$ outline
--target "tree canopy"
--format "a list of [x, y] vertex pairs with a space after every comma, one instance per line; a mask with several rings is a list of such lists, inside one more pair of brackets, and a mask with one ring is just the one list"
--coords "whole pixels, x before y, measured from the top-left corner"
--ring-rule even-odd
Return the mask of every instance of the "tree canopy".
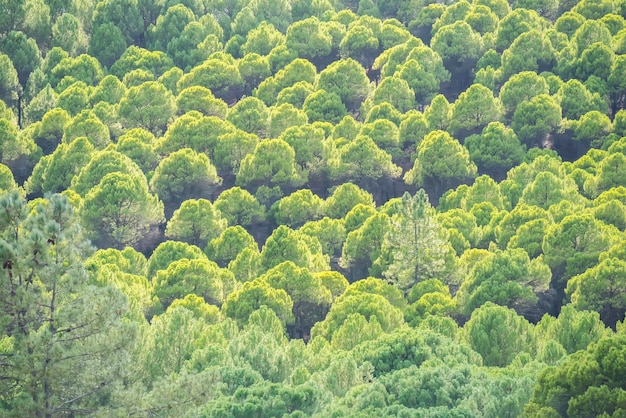
[[0, 417], [114, 416], [247, 417], [492, 417], [623, 416], [626, 409], [623, 358], [626, 281], [626, 2], [622, 0], [0, 0]]

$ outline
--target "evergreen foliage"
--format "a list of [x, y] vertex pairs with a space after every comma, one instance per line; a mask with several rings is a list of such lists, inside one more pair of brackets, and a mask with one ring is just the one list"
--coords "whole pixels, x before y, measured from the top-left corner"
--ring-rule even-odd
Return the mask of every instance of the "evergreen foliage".
[[550, 417], [625, 416], [624, 319], [626, 312], [626, 111], [626, 3], [622, 0], [0, 0], [0, 416], [335, 417], [408, 416], [431, 417]]

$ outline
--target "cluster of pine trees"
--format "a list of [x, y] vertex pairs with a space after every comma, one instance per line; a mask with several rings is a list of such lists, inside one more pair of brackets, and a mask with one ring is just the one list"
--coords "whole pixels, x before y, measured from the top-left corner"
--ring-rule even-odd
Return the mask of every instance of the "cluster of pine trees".
[[0, 0], [0, 415], [20, 417], [94, 416], [285, 417], [518, 417], [624, 417], [626, 410], [626, 0]]

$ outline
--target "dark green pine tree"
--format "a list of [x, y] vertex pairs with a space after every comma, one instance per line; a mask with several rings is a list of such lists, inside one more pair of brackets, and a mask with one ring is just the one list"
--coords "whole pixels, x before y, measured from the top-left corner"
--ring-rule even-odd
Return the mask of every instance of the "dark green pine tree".
[[84, 238], [66, 196], [56, 195], [30, 205], [15, 191], [0, 197], [0, 416], [45, 417], [87, 415], [106, 405], [109, 394], [129, 369], [129, 350], [135, 342], [135, 328], [122, 318], [128, 311], [128, 304], [124, 295], [116, 288], [91, 282], [82, 262], [92, 248]]

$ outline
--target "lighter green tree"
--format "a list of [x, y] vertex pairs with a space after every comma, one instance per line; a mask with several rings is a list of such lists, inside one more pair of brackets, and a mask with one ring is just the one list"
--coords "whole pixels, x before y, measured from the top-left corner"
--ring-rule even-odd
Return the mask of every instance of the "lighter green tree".
[[533, 326], [522, 317], [517, 315], [514, 310], [488, 302], [474, 311], [470, 319], [464, 326], [464, 336], [471, 348], [481, 354], [484, 364], [488, 366], [504, 367], [510, 364], [518, 354], [525, 353], [534, 354], [537, 342]]
[[417, 147], [417, 155], [412, 169], [405, 173], [404, 178], [406, 183], [413, 184], [419, 187], [430, 187], [437, 197], [447, 190], [476, 177], [477, 171], [476, 165], [470, 161], [469, 152], [454, 138], [444, 131], [434, 131], [429, 133]]
[[217, 171], [206, 154], [196, 152], [189, 148], [182, 148], [168, 156], [159, 162], [150, 181], [150, 188], [164, 201], [166, 216], [170, 216], [173, 212], [183, 201], [193, 198], [210, 198], [222, 182], [222, 178], [217, 175]]
[[101, 247], [112, 246], [121, 249], [127, 246], [136, 244], [152, 227], [158, 225], [164, 220], [163, 211], [163, 204], [157, 197], [150, 194], [145, 178], [114, 172], [106, 175], [97, 186], [90, 190], [85, 197], [80, 212], [83, 224], [89, 233], [94, 243]]
[[156, 135], [165, 131], [168, 123], [174, 116], [176, 112], [176, 103], [173, 94], [161, 83], [152, 81], [148, 81], [138, 86], [132, 87], [128, 90], [120, 102], [119, 109], [119, 115], [124, 122], [126, 127], [131, 128], [139, 127], [147, 129]]
[[624, 292], [626, 281], [626, 262], [616, 258], [606, 258], [596, 266], [569, 280], [565, 292], [571, 298], [572, 304], [575, 308], [581, 310], [585, 309], [599, 312], [602, 320], [608, 325], [612, 326], [623, 317], [626, 310], [626, 299]]
[[152, 280], [154, 295], [158, 297], [164, 308], [168, 307], [175, 299], [184, 297], [190, 294], [201, 296], [208, 303], [220, 306], [224, 300], [224, 296], [231, 287], [235, 277], [228, 270], [218, 268], [217, 264], [207, 259], [188, 259], [184, 258], [170, 263], [165, 270], [159, 270]]
[[451, 109], [451, 121], [449, 129], [453, 135], [460, 135], [462, 138], [466, 132], [472, 132], [485, 127], [490, 123], [500, 121], [502, 114], [502, 106], [499, 100], [493, 97], [493, 92], [488, 88], [479, 84], [474, 84], [461, 94], [460, 94]]
[[189, 359], [206, 332], [208, 326], [204, 320], [195, 316], [194, 312], [183, 306], [174, 306], [161, 315], [154, 317], [144, 339], [145, 349], [140, 353], [145, 366], [140, 369], [146, 383], [152, 383], [161, 377], [180, 372], [184, 362]]
[[285, 290], [273, 288], [266, 280], [261, 279], [257, 279], [250, 282], [245, 283], [243, 287], [229, 295], [222, 307], [222, 314], [233, 319], [241, 326], [245, 325], [252, 314], [264, 305], [274, 311], [279, 318], [287, 323], [293, 323], [294, 319], [292, 314], [293, 302]]
[[227, 226], [228, 222], [221, 215], [220, 211], [216, 209], [212, 203], [205, 199], [190, 199], [183, 202], [179, 209], [175, 210], [173, 216], [169, 221], [165, 233], [167, 237], [184, 241], [203, 249], [209, 241], [219, 236]]
[[217, 237], [211, 240], [205, 248], [205, 252], [210, 260], [214, 261], [221, 267], [227, 267], [230, 262], [234, 260], [242, 253], [244, 249], [249, 248], [258, 251], [258, 245], [252, 236], [240, 225], [236, 225], [227, 228]]

